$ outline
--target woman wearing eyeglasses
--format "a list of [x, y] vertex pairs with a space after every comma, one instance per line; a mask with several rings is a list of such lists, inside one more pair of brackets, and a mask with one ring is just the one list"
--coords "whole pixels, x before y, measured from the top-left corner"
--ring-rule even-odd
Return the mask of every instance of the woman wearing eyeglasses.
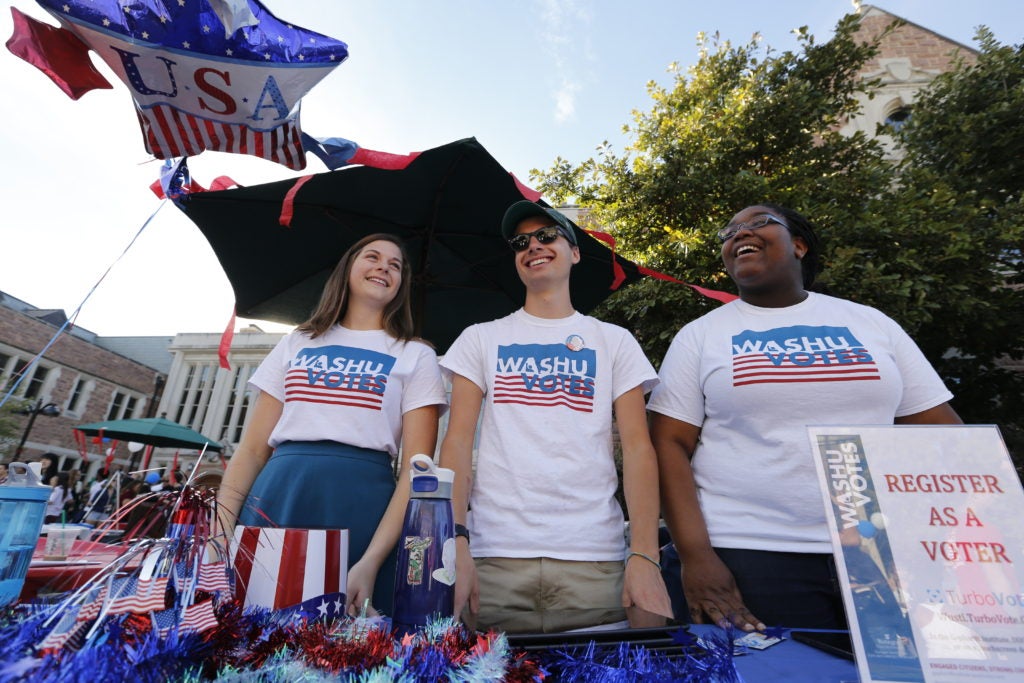
[[962, 422], [947, 402], [952, 396], [916, 345], [898, 324], [876, 309], [810, 291], [818, 268], [819, 244], [811, 223], [797, 212], [771, 203], [744, 208], [718, 234], [724, 267], [738, 288], [739, 298], [684, 326], [674, 339], [659, 372], [660, 383], [650, 399], [652, 439], [658, 453], [663, 514], [683, 564], [683, 590], [692, 621], [763, 630], [766, 624], [797, 628], [847, 628], [815, 467], [804, 427], [815, 424], [954, 424]]

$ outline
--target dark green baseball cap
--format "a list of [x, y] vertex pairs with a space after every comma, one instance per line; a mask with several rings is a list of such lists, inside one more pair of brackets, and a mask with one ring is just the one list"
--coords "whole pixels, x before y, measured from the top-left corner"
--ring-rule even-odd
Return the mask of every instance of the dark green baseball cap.
[[535, 216], [551, 219], [565, 230], [566, 237], [571, 244], [578, 245], [576, 235], [572, 224], [566, 216], [554, 209], [545, 207], [527, 200], [522, 200], [511, 205], [506, 211], [502, 220], [501, 229], [503, 237], [507, 240], [514, 236], [516, 229], [520, 222], [527, 218]]

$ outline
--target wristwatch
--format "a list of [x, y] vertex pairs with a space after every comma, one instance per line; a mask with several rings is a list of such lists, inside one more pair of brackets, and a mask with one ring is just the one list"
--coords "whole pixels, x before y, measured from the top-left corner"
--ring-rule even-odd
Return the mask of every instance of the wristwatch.
[[455, 523], [454, 526], [454, 537], [464, 537], [467, 541], [467, 545], [470, 541], [470, 536], [469, 531], [465, 525]]

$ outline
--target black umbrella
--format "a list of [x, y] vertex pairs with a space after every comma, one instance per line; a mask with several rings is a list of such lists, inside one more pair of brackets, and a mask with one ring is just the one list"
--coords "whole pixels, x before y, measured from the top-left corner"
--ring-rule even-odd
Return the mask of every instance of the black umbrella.
[[220, 452], [223, 448], [220, 444], [190, 428], [162, 417], [152, 418], [129, 418], [78, 425], [74, 428], [89, 436], [101, 435], [106, 437], [137, 442], [158, 447], [172, 447], [201, 449], [205, 446], [208, 450]]
[[[178, 205], [202, 231], [213, 248], [233, 287], [239, 316], [296, 324], [308, 318], [328, 277], [343, 252], [362, 237], [379, 231], [400, 235], [410, 255], [413, 274], [412, 293], [416, 332], [434, 343], [442, 354], [467, 325], [499, 318], [522, 306], [526, 292], [517, 274], [511, 250], [500, 234], [500, 221], [507, 207], [524, 197], [514, 178], [472, 137], [420, 153], [405, 169], [393, 170], [356, 166], [315, 175], [296, 192], [290, 228], [279, 223], [284, 198], [296, 183], [291, 180], [228, 190], [193, 194]], [[618, 271], [623, 286], [642, 277], [634, 263], [616, 256], [621, 271], [613, 270], [611, 250], [575, 225], [582, 261], [573, 268], [571, 283], [574, 308], [586, 313], [610, 295]]]

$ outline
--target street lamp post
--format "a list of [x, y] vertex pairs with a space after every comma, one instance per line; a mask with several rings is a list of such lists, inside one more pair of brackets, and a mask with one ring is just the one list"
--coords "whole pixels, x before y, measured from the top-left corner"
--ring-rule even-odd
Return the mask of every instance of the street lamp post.
[[33, 403], [13, 412], [18, 414], [29, 415], [29, 419], [21, 438], [14, 457], [18, 459], [21, 455], [25, 444], [34, 425], [36, 417], [41, 414], [45, 416], [52, 417], [60, 415], [62, 410], [54, 403], [48, 403], [44, 404], [41, 397]]

